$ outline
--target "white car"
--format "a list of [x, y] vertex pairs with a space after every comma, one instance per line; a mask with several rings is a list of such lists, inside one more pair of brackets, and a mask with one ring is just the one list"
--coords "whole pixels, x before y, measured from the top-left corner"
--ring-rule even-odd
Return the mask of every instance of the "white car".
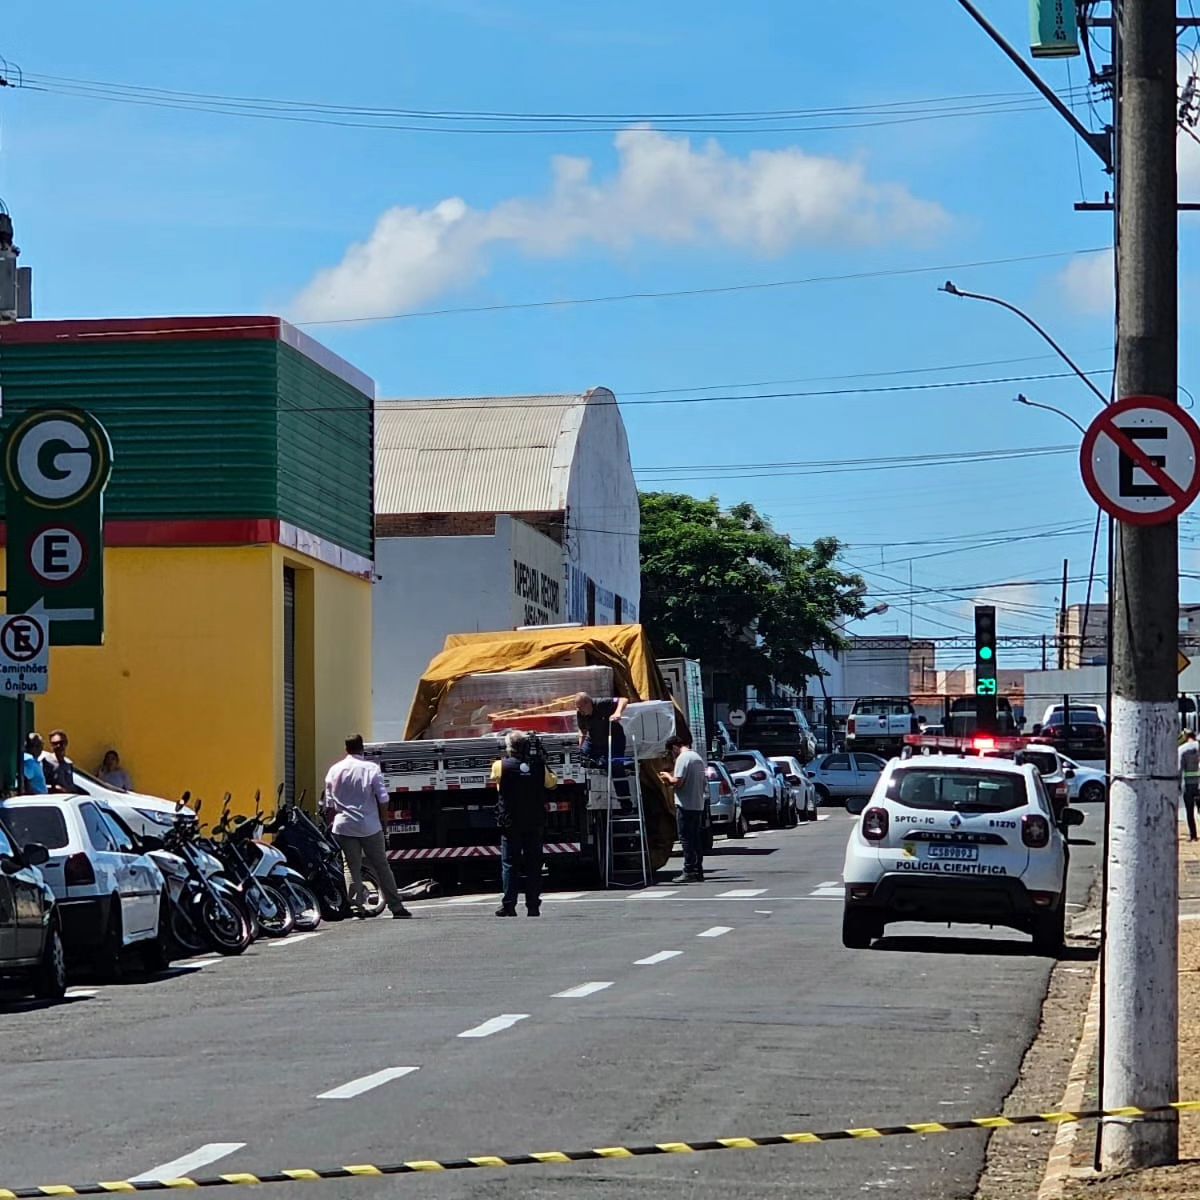
[[926, 921], [997, 925], [1030, 932], [1040, 953], [1058, 953], [1065, 937], [1067, 861], [1065, 827], [1081, 824], [1084, 815], [1077, 809], [1063, 809], [1061, 830], [1055, 819], [1049, 793], [1035, 765], [1001, 758], [959, 756], [946, 754], [889, 761], [868, 804], [849, 836], [843, 874], [845, 893], [843, 945], [863, 949], [883, 933], [888, 922]]
[[758, 750], [738, 750], [726, 755], [722, 761], [729, 772], [740, 795], [743, 813], [747, 821], [762, 820], [771, 828], [783, 828], [790, 815], [790, 801], [783, 796], [783, 781], [775, 772], [773, 764]]
[[738, 791], [727, 769], [721, 761], [713, 760], [706, 763], [706, 775], [709, 791], [710, 824], [713, 830], [724, 832], [729, 838], [740, 839], [746, 836], [747, 828]]
[[137, 951], [147, 969], [162, 970], [169, 962], [169, 908], [164, 877], [152, 859], [138, 848], [128, 828], [113, 811], [97, 799], [84, 795], [44, 795], [11, 798], [0, 804], [0, 816], [19, 844], [37, 843], [46, 846], [50, 857], [40, 870], [56, 899], [68, 960], [86, 959], [109, 976], [118, 976], [128, 951]]
[[1064, 756], [1060, 756], [1064, 766], [1069, 784], [1068, 796], [1070, 800], [1085, 803], [1103, 803], [1107, 796], [1108, 782], [1106, 773], [1102, 770], [1084, 766]]
[[798, 759], [789, 756], [771, 757], [771, 762], [784, 768], [784, 781], [791, 790], [792, 807], [798, 821], [816, 821], [818, 817], [818, 798], [816, 788]]
[[174, 826], [176, 815], [195, 816], [194, 810], [186, 805], [178, 809], [175, 803], [157, 797], [134, 792], [114, 789], [76, 767], [74, 771], [75, 786], [79, 793], [92, 796], [114, 810], [129, 828], [140, 837], [149, 836], [160, 837]]

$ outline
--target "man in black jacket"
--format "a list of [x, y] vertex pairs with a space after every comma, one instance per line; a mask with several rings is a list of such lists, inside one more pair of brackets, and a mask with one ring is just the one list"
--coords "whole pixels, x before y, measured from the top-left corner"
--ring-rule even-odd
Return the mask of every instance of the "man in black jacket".
[[495, 916], [512, 917], [517, 915], [516, 904], [523, 875], [527, 914], [532, 917], [540, 915], [540, 893], [546, 793], [557, 786], [557, 778], [547, 767], [536, 739], [521, 731], [510, 731], [506, 736], [506, 755], [493, 765], [491, 779], [498, 787], [497, 822], [502, 832], [501, 853], [503, 897]]

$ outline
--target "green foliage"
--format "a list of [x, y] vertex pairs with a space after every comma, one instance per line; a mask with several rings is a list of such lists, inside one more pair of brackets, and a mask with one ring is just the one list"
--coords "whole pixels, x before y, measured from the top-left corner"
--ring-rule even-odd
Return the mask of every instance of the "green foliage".
[[833, 648], [842, 644], [834, 626], [863, 613], [864, 581], [858, 576], [841, 572], [834, 563], [840, 546], [834, 538], [820, 538], [810, 546], [795, 545], [747, 502], [722, 513], [715, 498], [704, 500], [675, 492], [641, 494], [642, 620], [659, 655], [698, 658], [704, 667], [731, 674], [738, 682], [764, 688], [771, 679], [797, 688], [818, 672], [812, 648]]

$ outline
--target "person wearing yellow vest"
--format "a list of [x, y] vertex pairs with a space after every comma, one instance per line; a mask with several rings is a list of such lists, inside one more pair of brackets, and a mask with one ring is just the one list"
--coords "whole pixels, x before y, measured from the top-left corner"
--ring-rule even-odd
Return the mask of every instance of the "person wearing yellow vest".
[[1194, 842], [1197, 838], [1196, 813], [1197, 798], [1200, 793], [1200, 751], [1195, 732], [1188, 731], [1184, 740], [1178, 749], [1178, 760], [1190, 840]]

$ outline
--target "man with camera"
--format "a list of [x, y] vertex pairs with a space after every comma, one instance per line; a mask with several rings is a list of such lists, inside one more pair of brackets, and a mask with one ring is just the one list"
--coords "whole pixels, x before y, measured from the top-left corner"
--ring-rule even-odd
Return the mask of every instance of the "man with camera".
[[539, 917], [543, 842], [546, 812], [546, 793], [557, 786], [558, 780], [547, 766], [537, 736], [513, 729], [505, 737], [505, 756], [493, 764], [491, 779], [498, 789], [497, 824], [501, 830], [502, 902], [495, 915], [499, 917], [515, 917], [518, 894], [523, 880], [528, 917]]

